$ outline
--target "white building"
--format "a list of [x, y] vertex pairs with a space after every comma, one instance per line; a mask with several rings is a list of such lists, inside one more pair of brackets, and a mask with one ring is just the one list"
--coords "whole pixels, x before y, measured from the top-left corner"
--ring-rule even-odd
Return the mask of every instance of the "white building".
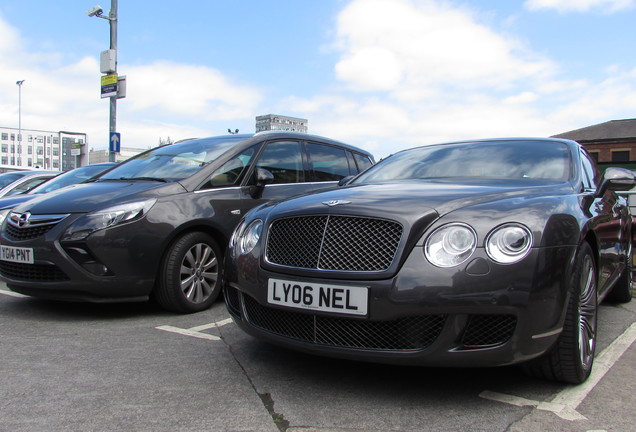
[[34, 169], [39, 168], [49, 170], [64, 171], [88, 164], [88, 158], [86, 153], [87, 134], [78, 132], [37, 130], [33, 129], [23, 129], [0, 127], [0, 171], [23, 169]]
[[308, 131], [308, 120], [306, 119], [280, 115], [271, 114], [256, 116], [256, 125], [255, 129], [257, 133], [263, 131], [276, 130], [300, 132], [307, 133]]

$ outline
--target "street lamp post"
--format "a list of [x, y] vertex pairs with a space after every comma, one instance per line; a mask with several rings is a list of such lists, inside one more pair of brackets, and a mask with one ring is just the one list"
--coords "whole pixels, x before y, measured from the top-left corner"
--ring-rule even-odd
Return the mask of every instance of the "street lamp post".
[[[116, 57], [117, 49], [117, 14], [118, 0], [111, 0], [111, 8], [108, 16], [103, 16], [103, 11], [100, 6], [96, 6], [87, 12], [90, 17], [94, 16], [108, 20], [110, 25], [110, 49], [115, 53], [114, 74], [117, 75], [117, 61]], [[113, 133], [116, 132], [116, 120], [117, 94], [110, 96], [109, 127], [109, 131]], [[115, 162], [116, 151], [109, 151], [109, 162]]]
[[[19, 80], [15, 82], [19, 89], [19, 128], [17, 140], [18, 141], [18, 145], [20, 145], [22, 140], [21, 137], [21, 88], [25, 80]], [[15, 142], [14, 145], [12, 154], [13, 160], [13, 165], [15, 165]]]

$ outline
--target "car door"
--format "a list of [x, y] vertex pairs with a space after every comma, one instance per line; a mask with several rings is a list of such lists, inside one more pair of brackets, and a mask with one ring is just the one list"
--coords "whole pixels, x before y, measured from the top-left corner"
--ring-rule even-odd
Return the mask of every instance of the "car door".
[[[260, 204], [273, 200], [286, 198], [313, 191], [312, 183], [307, 182], [306, 165], [303, 149], [303, 142], [298, 140], [278, 140], [256, 145], [244, 150], [229, 160], [211, 174], [209, 178], [195, 193], [197, 204], [203, 207], [211, 207], [212, 214], [221, 217], [216, 220], [217, 225], [222, 226], [226, 232], [231, 232], [246, 212]], [[264, 187], [258, 188], [256, 181], [256, 174], [258, 167], [272, 173], [273, 181]]]
[[273, 176], [273, 181], [264, 188], [260, 198], [255, 199], [250, 196], [254, 202], [254, 205], [271, 200], [283, 199], [313, 191], [313, 186], [308, 180], [304, 155], [303, 142], [294, 140], [279, 140], [266, 143], [265, 147], [261, 152], [254, 165], [254, 169], [260, 168], [269, 171]]
[[[594, 217], [595, 230], [597, 234], [599, 251], [598, 280], [599, 293], [610, 287], [608, 283], [620, 275], [623, 269], [623, 258], [620, 252], [629, 248], [631, 237], [628, 226], [626, 222], [629, 215], [628, 207], [624, 198], [618, 196], [614, 191], [608, 190], [604, 194], [590, 201], [591, 205], [588, 210]], [[584, 187], [591, 193], [596, 193], [601, 177], [600, 173], [592, 160], [586, 152], [581, 152], [581, 158], [584, 175]]]
[[314, 189], [319, 189], [336, 186], [337, 182], [346, 177], [357, 173], [358, 171], [352, 158], [348, 156], [347, 151], [343, 148], [315, 142], [308, 142], [306, 146], [308, 156], [309, 174], [314, 185]]

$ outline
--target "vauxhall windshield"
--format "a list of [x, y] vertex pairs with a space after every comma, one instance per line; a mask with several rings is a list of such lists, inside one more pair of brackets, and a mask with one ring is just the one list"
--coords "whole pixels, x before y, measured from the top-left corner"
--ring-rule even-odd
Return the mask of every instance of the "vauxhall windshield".
[[238, 143], [250, 137], [247, 135], [228, 136], [191, 140], [175, 144], [160, 147], [139, 155], [123, 163], [119, 166], [101, 176], [98, 180], [136, 180], [178, 181], [191, 176], [207, 164], [213, 161]]

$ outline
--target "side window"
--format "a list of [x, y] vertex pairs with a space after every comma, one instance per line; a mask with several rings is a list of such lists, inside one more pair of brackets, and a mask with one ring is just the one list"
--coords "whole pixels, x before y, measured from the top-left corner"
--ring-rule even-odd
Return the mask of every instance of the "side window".
[[584, 172], [583, 175], [583, 179], [584, 187], [588, 189], [596, 189], [600, 178], [600, 172], [591, 158], [586, 152], [581, 152], [581, 159]]
[[372, 165], [372, 163], [370, 159], [366, 156], [358, 153], [353, 153], [357, 165], [360, 172], [363, 171]]
[[257, 167], [266, 169], [272, 173], [274, 177], [273, 184], [296, 183], [304, 182], [304, 170], [300, 143], [292, 141], [269, 142], [261, 155], [257, 163]]
[[202, 186], [203, 189], [232, 186], [237, 185], [241, 182], [243, 174], [245, 173], [249, 166], [250, 162], [256, 152], [258, 145], [247, 149], [229, 160], [211, 174], [209, 181]]
[[314, 174], [314, 181], [338, 181], [346, 176], [350, 175], [350, 171], [346, 153], [344, 149], [330, 146], [313, 143], [309, 143], [308, 146], [310, 164]]
[[12, 195], [21, 194], [26, 192], [42, 183], [49, 178], [33, 178], [35, 179], [30, 179], [24, 182], [16, 187], [12, 191], [7, 194]]

